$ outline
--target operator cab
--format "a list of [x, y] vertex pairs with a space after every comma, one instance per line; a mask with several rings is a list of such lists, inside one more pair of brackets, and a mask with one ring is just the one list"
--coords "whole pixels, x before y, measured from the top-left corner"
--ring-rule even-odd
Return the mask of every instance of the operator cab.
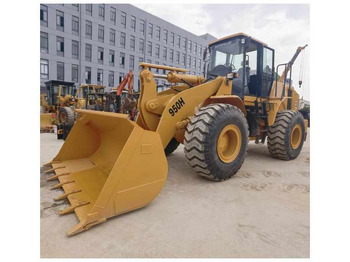
[[217, 77], [218, 76], [225, 76], [234, 72], [238, 74], [237, 78], [233, 79], [232, 84], [232, 95], [236, 95], [244, 99], [245, 96], [268, 97], [273, 82], [274, 70], [274, 50], [270, 48], [264, 43], [257, 40], [243, 33], [239, 33], [215, 41], [209, 44], [208, 51], [210, 55], [206, 74], [208, 79]]
[[45, 83], [47, 90], [47, 100], [49, 105], [58, 105], [57, 102], [57, 97], [59, 96], [64, 97], [67, 95], [74, 96], [76, 92], [75, 84], [74, 82], [70, 82], [54, 80], [52, 80], [45, 82]]

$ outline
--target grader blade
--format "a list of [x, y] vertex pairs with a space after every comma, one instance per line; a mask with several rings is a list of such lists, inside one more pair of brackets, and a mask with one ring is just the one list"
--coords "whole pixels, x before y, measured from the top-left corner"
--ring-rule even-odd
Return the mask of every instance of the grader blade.
[[140, 208], [151, 202], [160, 192], [166, 180], [167, 174], [167, 162], [159, 134], [155, 132], [144, 130], [135, 123], [127, 119], [127, 115], [87, 110], [77, 110], [79, 116], [57, 156], [48, 165], [53, 168], [49, 171], [56, 174], [48, 178], [49, 180], [58, 179], [59, 183], [52, 188], [62, 188], [64, 193], [56, 198], [57, 201], [68, 197], [71, 206], [59, 212], [63, 215], [74, 211], [80, 222], [67, 232], [68, 236], [81, 232], [107, 220], [108, 218]]

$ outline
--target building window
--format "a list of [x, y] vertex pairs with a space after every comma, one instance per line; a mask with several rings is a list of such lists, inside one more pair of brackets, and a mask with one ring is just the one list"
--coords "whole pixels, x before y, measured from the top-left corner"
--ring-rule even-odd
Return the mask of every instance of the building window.
[[182, 54], [182, 65], [185, 66], [186, 62], [186, 54]]
[[125, 29], [126, 27], [126, 14], [127, 13], [123, 12], [121, 14], [121, 24]]
[[156, 39], [160, 41], [160, 31], [161, 31], [160, 27], [157, 26], [156, 31]]
[[194, 46], [193, 51], [194, 49], [194, 54], [197, 54], [197, 43], [195, 42], [193, 44]]
[[149, 23], [148, 24], [148, 36], [152, 38], [153, 36], [153, 24]]
[[188, 68], [192, 67], [191, 66], [191, 56], [188, 56]]
[[109, 75], [108, 80], [109, 86], [112, 87], [114, 86], [114, 72], [113, 71], [109, 71]]
[[62, 37], [57, 36], [56, 40], [57, 42], [57, 55], [60, 56], [64, 56], [64, 38]]
[[194, 56], [193, 61], [193, 68], [196, 69], [196, 58]]
[[[159, 69], [157, 67], [155, 71], [157, 73], [159, 73]], [[155, 64], [158, 65], [159, 65], [159, 62], [156, 61]]]
[[72, 81], [74, 82], [78, 82], [78, 65], [73, 64], [72, 67]]
[[143, 55], [144, 51], [144, 40], [141, 38], [140, 37], [139, 48], [140, 51]]
[[170, 62], [173, 62], [174, 54], [174, 50], [172, 49], [170, 49]]
[[[163, 74], [166, 74], [166, 70], [164, 68], [163, 70]], [[167, 65], [163, 63], [162, 65], [165, 66]], [[166, 81], [163, 81], [163, 85], [165, 82]]]
[[89, 62], [91, 62], [92, 56], [92, 46], [89, 44], [85, 44], [85, 60]]
[[[145, 61], [144, 60], [142, 57], [139, 57], [139, 64]], [[143, 67], [139, 66], [139, 70], [142, 70], [142, 68]]]
[[155, 54], [158, 59], [160, 55], [160, 45], [156, 44]]
[[41, 79], [49, 79], [49, 64], [48, 60], [44, 59], [41, 59], [40, 64], [40, 69]]
[[149, 59], [147, 59], [147, 63], [151, 63], [150, 64], [153, 62]]
[[178, 50], [176, 53], [176, 63], [179, 64], [180, 62], [180, 53]]
[[114, 66], [115, 64], [115, 51], [113, 50], [109, 50], [109, 64], [110, 66]]
[[198, 52], [201, 57], [202, 55], [202, 46], [200, 44], [198, 50], [199, 48], [199, 52]]
[[142, 34], [143, 36], [144, 34], [145, 28], [145, 24], [144, 20], [141, 19], [140, 22], [140, 31]]
[[183, 40], [182, 49], [186, 50], [186, 38], [183, 38]]
[[188, 50], [191, 54], [192, 50], [192, 42], [190, 39], [188, 42]]
[[115, 45], [115, 30], [114, 29], [110, 29], [110, 45], [116, 46]]
[[57, 80], [65, 81], [64, 80], [64, 63], [62, 62], [57, 62]]
[[112, 7], [111, 8], [110, 15], [110, 19], [115, 26], [116, 23], [116, 9]]
[[48, 34], [44, 32], [40, 32], [40, 48], [41, 52], [48, 53]]
[[92, 16], [92, 4], [85, 4], [86, 15], [87, 14], [91, 16]]
[[120, 62], [119, 60], [120, 63], [119, 64], [121, 68], [125, 68], [125, 53], [120, 53]]
[[202, 60], [198, 59], [198, 70], [201, 70], [201, 61]]
[[64, 31], [64, 13], [60, 11], [57, 10], [56, 13], [56, 29], [60, 31]]
[[167, 48], [165, 47], [163, 47], [163, 59], [166, 60], [167, 58]]
[[74, 59], [78, 59], [79, 57], [79, 42], [74, 40], [72, 40], [72, 58]]
[[103, 64], [104, 53], [104, 49], [102, 47], [98, 47], [98, 62], [99, 64]]
[[168, 42], [168, 32], [165, 28], [164, 31], [164, 40], [163, 38], [165, 44], [166, 43]]
[[98, 27], [98, 41], [103, 43], [104, 41], [104, 26], [100, 25]]
[[72, 16], [72, 33], [75, 35], [79, 35], [79, 18], [75, 16]]
[[148, 41], [148, 44], [147, 49], [148, 55], [152, 56], [152, 42], [150, 41]]
[[88, 39], [92, 39], [92, 22], [90, 21], [86, 21], [86, 29], [85, 31], [87, 40]]
[[103, 19], [104, 21], [105, 15], [105, 5], [104, 4], [100, 4], [99, 7], [99, 18]]
[[130, 55], [129, 66], [130, 69], [133, 70], [134, 70], [134, 64], [135, 60], [134, 62], [135, 58], [134, 60], [134, 55]]
[[97, 72], [97, 84], [99, 85], [103, 85], [103, 71], [102, 69], [98, 69]]
[[91, 84], [91, 67], [85, 67], [85, 83], [87, 84]]
[[181, 38], [178, 34], [177, 37], [177, 39], [176, 44], [178, 48], [180, 48]]
[[131, 27], [135, 33], [136, 27], [136, 17], [132, 16], [131, 19]]
[[120, 43], [121, 47], [125, 48], [126, 36], [127, 35], [123, 32], [121, 32], [120, 37]]
[[175, 35], [172, 31], [170, 34], [170, 41], [171, 45], [175, 46], [174, 45]]
[[124, 73], [120, 73], [119, 76], [119, 84], [123, 81], [124, 77]]
[[79, 4], [72, 4], [73, 9], [77, 10], [78, 12], [79, 10]]
[[130, 36], [130, 49], [134, 51], [135, 49], [135, 36]]
[[46, 26], [47, 28], [48, 24], [48, 9], [46, 5], [42, 5], [41, 3], [40, 8], [40, 18], [41, 24], [42, 26]]

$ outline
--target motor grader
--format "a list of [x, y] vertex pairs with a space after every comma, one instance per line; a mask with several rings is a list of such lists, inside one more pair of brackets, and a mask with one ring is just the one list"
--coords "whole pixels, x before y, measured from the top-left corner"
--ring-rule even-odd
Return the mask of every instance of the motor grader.
[[[55, 80], [51, 80], [46, 82], [45, 83], [47, 91], [45, 94], [40, 94], [40, 112], [41, 126], [52, 125], [55, 121], [52, 115], [58, 115], [58, 117], [61, 121], [65, 119], [59, 115], [62, 114], [62, 108], [69, 108], [74, 102], [74, 96], [76, 92], [75, 86], [75, 82], [68, 82]], [[74, 116], [74, 112], [71, 110], [69, 113]]]
[[[189, 71], [185, 69], [145, 63], [139, 63], [142, 68], [140, 75], [141, 90], [138, 102], [139, 115], [136, 122], [127, 119], [127, 115], [105, 112], [78, 110], [79, 116], [67, 139], [57, 155], [47, 166], [53, 167], [47, 173], [55, 172], [48, 180], [60, 180], [54, 189], [63, 188], [64, 193], [55, 200], [68, 199], [72, 205], [60, 211], [60, 215], [75, 212], [80, 222], [67, 232], [68, 236], [84, 231], [113, 217], [142, 207], [151, 202], [160, 192], [166, 180], [168, 168], [165, 151], [172, 152], [179, 143], [183, 143], [186, 157], [194, 172], [203, 177], [215, 181], [223, 181], [232, 177], [241, 167], [247, 153], [247, 145], [250, 139], [258, 143], [266, 140], [270, 154], [277, 159], [292, 160], [299, 155], [306, 137], [305, 121], [298, 111], [299, 96], [287, 79], [292, 67], [293, 61], [284, 65], [285, 71], [279, 79], [275, 79], [274, 50], [266, 44], [243, 33], [238, 33], [215, 41], [209, 44], [204, 59], [207, 63], [206, 77], [185, 74]], [[157, 92], [155, 79], [166, 79], [171, 85], [168, 90]], [[167, 75], [155, 74], [151, 72], [151, 68], [167, 70]]]

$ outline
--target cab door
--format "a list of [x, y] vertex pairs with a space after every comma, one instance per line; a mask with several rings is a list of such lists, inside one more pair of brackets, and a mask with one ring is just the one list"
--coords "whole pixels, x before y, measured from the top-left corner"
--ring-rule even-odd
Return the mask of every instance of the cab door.
[[261, 73], [262, 71], [261, 80], [262, 81], [261, 88], [261, 97], [268, 97], [271, 89], [274, 77], [274, 50], [270, 48], [266, 47], [263, 47], [262, 58], [262, 66]]

